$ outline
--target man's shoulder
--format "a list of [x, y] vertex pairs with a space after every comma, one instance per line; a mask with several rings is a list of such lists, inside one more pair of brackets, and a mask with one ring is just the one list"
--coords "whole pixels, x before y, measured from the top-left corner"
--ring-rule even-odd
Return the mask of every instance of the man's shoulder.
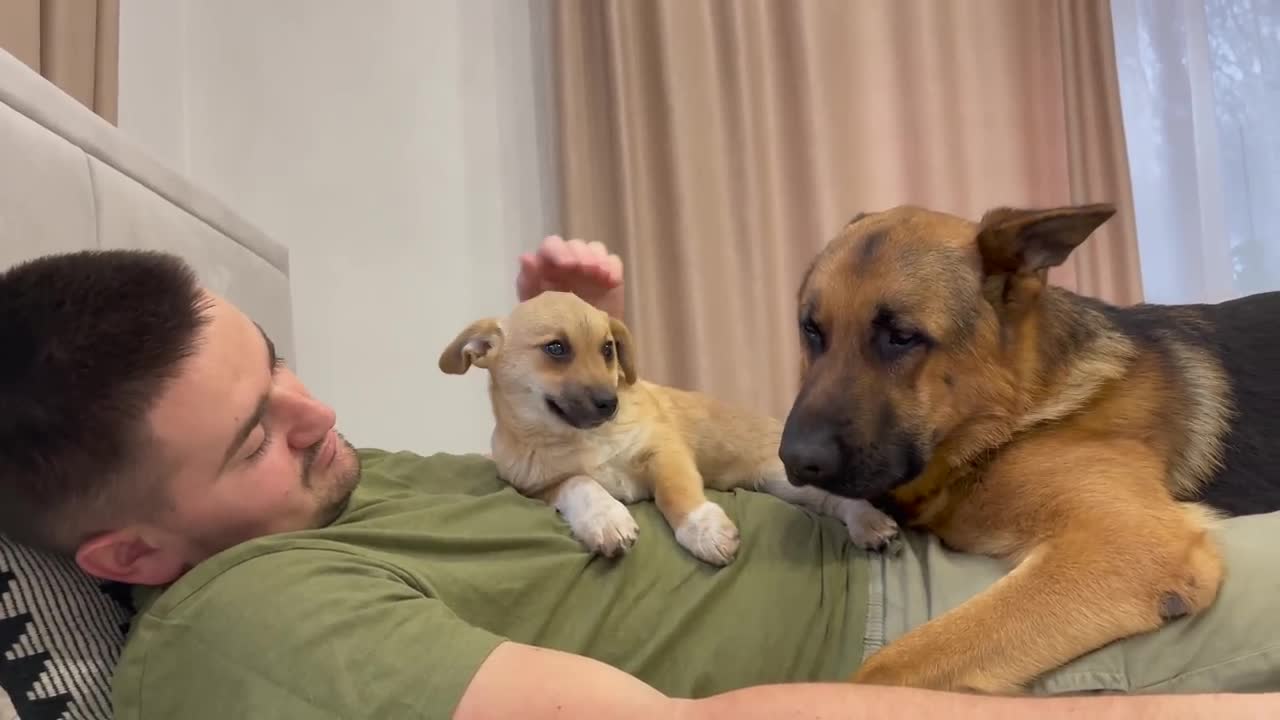
[[[450, 609], [395, 563], [356, 547], [322, 539], [301, 537], [242, 547], [207, 560], [164, 591], [136, 615], [113, 679], [113, 700], [126, 718], [163, 717], [221, 717], [256, 715], [283, 717], [352, 717], [366, 712], [388, 716], [443, 717], [483, 657], [502, 639], [460, 621]], [[417, 675], [399, 670], [413, 665], [432, 669], [434, 688], [418, 695], [393, 690]], [[456, 670], [453, 665], [457, 656], [465, 658]], [[435, 651], [429, 641], [434, 638], [441, 644]]]
[[509, 487], [499, 477], [496, 465], [490, 457], [476, 453], [453, 454], [443, 453], [422, 454], [412, 451], [391, 451], [375, 448], [362, 448], [357, 450], [362, 470], [361, 486], [367, 489], [408, 490], [416, 492], [477, 494], [495, 492]]
[[168, 621], [176, 618], [221, 613], [242, 603], [253, 603], [263, 610], [275, 606], [272, 599], [286, 599], [291, 593], [306, 592], [308, 581], [317, 576], [344, 573], [380, 572], [390, 576], [398, 576], [396, 568], [371, 554], [361, 552], [360, 548], [319, 538], [281, 536], [264, 538], [239, 545], [205, 560], [168, 586], [161, 588], [139, 588], [134, 591], [138, 609], [137, 619], [154, 618]]
[[[476, 498], [515, 493], [499, 476], [492, 461], [478, 454], [429, 454], [368, 448], [358, 450], [363, 474], [344, 513], [329, 526], [256, 538], [213, 555], [164, 589], [148, 588], [135, 591], [138, 606], [145, 612], [160, 614], [191, 611], [213, 601], [235, 602], [243, 596], [262, 596], [266, 591], [284, 595], [304, 589], [294, 584], [324, 573], [382, 572], [407, 576], [396, 561], [404, 554], [390, 551], [393, 537], [417, 533], [424, 524], [449, 524], [460, 501], [474, 503]], [[360, 529], [377, 530], [377, 543], [368, 543]]]

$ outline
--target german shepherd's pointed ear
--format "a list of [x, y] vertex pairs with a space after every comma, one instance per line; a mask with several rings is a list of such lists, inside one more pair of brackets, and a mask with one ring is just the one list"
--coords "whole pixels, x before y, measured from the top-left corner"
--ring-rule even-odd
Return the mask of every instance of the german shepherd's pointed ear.
[[1032, 274], [1059, 265], [1100, 226], [1115, 214], [1115, 208], [1107, 203], [1038, 210], [1028, 209], [999, 208], [988, 211], [979, 223], [978, 244], [983, 260], [983, 270], [986, 275], [1015, 274]]
[[630, 332], [623, 321], [614, 317], [610, 317], [610, 331], [614, 342], [616, 355], [622, 374], [622, 379], [627, 386], [636, 383], [637, 377], [635, 354], [635, 347]]
[[438, 363], [440, 369], [447, 374], [465, 374], [472, 364], [481, 368], [488, 368], [493, 359], [500, 350], [503, 342], [503, 334], [500, 321], [495, 318], [487, 318], [473, 322], [457, 335], [441, 354]]

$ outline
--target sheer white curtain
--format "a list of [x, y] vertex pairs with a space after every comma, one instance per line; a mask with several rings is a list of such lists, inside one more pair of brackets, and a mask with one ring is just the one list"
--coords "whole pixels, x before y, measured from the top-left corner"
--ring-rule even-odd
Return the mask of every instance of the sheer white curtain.
[[1280, 289], [1280, 0], [1112, 0], [1113, 23], [1125, 128], [1132, 179], [1145, 300], [1151, 302], [1213, 302], [1259, 291]]

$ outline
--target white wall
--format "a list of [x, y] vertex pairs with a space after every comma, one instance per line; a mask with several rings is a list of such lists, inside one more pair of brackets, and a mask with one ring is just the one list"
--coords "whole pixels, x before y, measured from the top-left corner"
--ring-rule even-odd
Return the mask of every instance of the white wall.
[[342, 431], [359, 446], [454, 452], [487, 450], [492, 423], [482, 375], [443, 376], [435, 366], [440, 350], [465, 324], [482, 315], [504, 313], [514, 302], [515, 258], [557, 228], [550, 65], [550, 0], [122, 0], [119, 125], [168, 163], [224, 200], [291, 249], [298, 372], [314, 393], [336, 407]]

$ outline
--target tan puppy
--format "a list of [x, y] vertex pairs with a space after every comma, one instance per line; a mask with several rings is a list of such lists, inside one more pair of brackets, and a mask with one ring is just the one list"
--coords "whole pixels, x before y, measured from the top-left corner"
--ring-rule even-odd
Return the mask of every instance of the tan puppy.
[[562, 514], [575, 536], [593, 551], [611, 557], [626, 551], [637, 539], [638, 527], [624, 504], [653, 498], [683, 547], [705, 562], [721, 566], [733, 560], [740, 542], [738, 529], [724, 511], [706, 498], [703, 488], [760, 490], [844, 522], [854, 543], [867, 548], [882, 548], [897, 535], [896, 523], [864, 501], [841, 498], [816, 488], [791, 485], [778, 455], [781, 422], [733, 408], [697, 393], [656, 385], [637, 378], [633, 340], [625, 325], [570, 293], [546, 292], [517, 306], [505, 321], [493, 318], [473, 322], [453, 340], [438, 359], [442, 372], [462, 375], [473, 365], [489, 370], [491, 402], [496, 422], [491, 448], [502, 477], [523, 494], [545, 500]]

